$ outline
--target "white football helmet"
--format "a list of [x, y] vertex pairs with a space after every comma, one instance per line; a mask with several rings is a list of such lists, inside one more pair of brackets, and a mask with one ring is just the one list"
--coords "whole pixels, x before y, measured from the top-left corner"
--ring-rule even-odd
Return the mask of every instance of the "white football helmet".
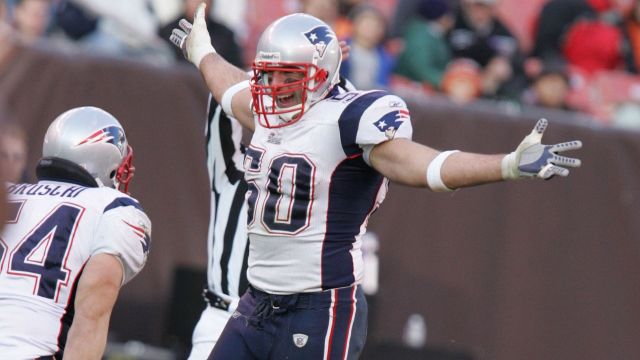
[[67, 111], [58, 116], [50, 125], [45, 135], [43, 147], [43, 157], [61, 158], [72, 162], [82, 167], [95, 178], [98, 185], [116, 188], [125, 187], [122, 191], [127, 192], [129, 183], [133, 176], [135, 169], [132, 165], [133, 155], [132, 149], [128, 144], [124, 130], [116, 118], [109, 113], [97, 107], [79, 107]]
[[[324, 98], [339, 80], [339, 72], [342, 56], [338, 40], [334, 32], [327, 24], [311, 15], [297, 13], [280, 18], [267, 27], [259, 39], [255, 60], [252, 66], [254, 73], [251, 83], [254, 111], [258, 115], [260, 124], [269, 128], [274, 128], [289, 125], [301, 118], [305, 111], [314, 104]], [[274, 71], [304, 74], [302, 79], [282, 85], [270, 85], [270, 73]], [[284, 108], [278, 107], [275, 98], [291, 96], [301, 91], [301, 102]], [[273, 121], [279, 117], [282, 121]]]

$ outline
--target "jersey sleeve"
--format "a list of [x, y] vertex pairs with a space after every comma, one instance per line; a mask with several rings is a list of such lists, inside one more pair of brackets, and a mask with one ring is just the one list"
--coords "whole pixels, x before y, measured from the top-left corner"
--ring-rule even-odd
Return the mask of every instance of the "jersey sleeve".
[[335, 99], [344, 101], [350, 97], [349, 103], [344, 109], [338, 121], [342, 146], [346, 156], [353, 156], [362, 154], [364, 161], [369, 165], [369, 154], [376, 145], [396, 138], [412, 139], [412, 127], [410, 119], [410, 114], [405, 102], [398, 96], [390, 94], [385, 91], [378, 90], [364, 93], [356, 97], [354, 92], [345, 94]]
[[410, 114], [405, 102], [399, 97], [382, 91], [365, 95], [363, 97], [370, 96], [371, 104], [364, 109], [358, 123], [358, 127], [356, 139], [356, 143], [362, 148], [373, 145], [397, 138], [401, 138], [412, 139], [412, 128]]
[[151, 222], [138, 203], [132, 198], [125, 197], [116, 199], [106, 207], [102, 215], [98, 226], [92, 251], [92, 256], [102, 253], [111, 254], [117, 257], [122, 264], [124, 272], [123, 285], [129, 281], [142, 270], [146, 262], [151, 243]]

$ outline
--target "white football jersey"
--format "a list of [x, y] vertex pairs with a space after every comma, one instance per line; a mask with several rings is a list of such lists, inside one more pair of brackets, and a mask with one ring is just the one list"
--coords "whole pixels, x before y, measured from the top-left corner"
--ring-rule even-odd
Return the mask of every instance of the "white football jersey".
[[41, 356], [53, 355], [61, 350], [66, 340], [66, 336], [73, 319], [73, 305], [79, 278], [85, 265], [91, 256], [102, 253], [114, 254], [120, 261], [124, 269], [123, 284], [134, 277], [144, 266], [149, 249], [151, 223], [136, 200], [114, 189], [104, 187], [94, 188], [58, 181], [41, 181], [35, 184], [12, 184], [7, 187], [8, 202], [10, 213], [0, 240], [0, 359], [32, 359]]
[[246, 151], [244, 164], [246, 181], [248, 185], [247, 198], [249, 208], [248, 225], [250, 244], [248, 279], [253, 286], [272, 294], [287, 294], [303, 292], [314, 292], [360, 284], [363, 276], [361, 244], [369, 216], [382, 202], [386, 193], [388, 180], [368, 165], [368, 152], [377, 144], [396, 138], [411, 138], [412, 130], [409, 112], [403, 100], [384, 91], [363, 91], [341, 92], [334, 91], [332, 95], [311, 107], [300, 120], [291, 125], [275, 129], [264, 128], [257, 124], [250, 147]]

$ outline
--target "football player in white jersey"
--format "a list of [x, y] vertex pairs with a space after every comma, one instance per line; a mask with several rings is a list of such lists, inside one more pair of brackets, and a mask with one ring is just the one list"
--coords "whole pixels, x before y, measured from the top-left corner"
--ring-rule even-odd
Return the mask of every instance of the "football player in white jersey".
[[[203, 311], [193, 333], [191, 350], [188, 360], [206, 359], [217, 341], [223, 329], [236, 307], [239, 299], [248, 286], [246, 271], [248, 261], [249, 243], [247, 237], [247, 205], [245, 198], [247, 187], [242, 166], [246, 146], [241, 142], [243, 129], [237, 120], [226, 115], [219, 104], [210, 95], [209, 99], [206, 129], [205, 133], [207, 165], [211, 187], [211, 214], [207, 244], [208, 250], [207, 285], [203, 292], [203, 296], [208, 306]], [[345, 89], [355, 89], [349, 81], [345, 79], [338, 85]], [[342, 44], [343, 56], [348, 56], [348, 45]]]
[[34, 184], [6, 184], [9, 214], [0, 242], [0, 357], [4, 359], [63, 359], [100, 359], [105, 348], [110, 316], [121, 286], [131, 280], [144, 266], [150, 246], [151, 223], [138, 202], [126, 193], [134, 169], [132, 165], [133, 153], [120, 123], [106, 111], [93, 107], [80, 107], [64, 112], [51, 123], [44, 138], [43, 155], [36, 168], [38, 182]]
[[248, 278], [250, 285], [210, 355], [214, 359], [354, 359], [360, 355], [366, 336], [366, 304], [360, 284], [363, 276], [361, 242], [370, 215], [384, 199], [388, 179], [407, 185], [445, 191], [486, 183], [523, 178], [546, 178], [569, 175], [565, 166], [578, 167], [580, 160], [558, 155], [558, 152], [581, 148], [579, 140], [550, 146], [541, 144], [541, 137], [548, 123], [542, 119], [512, 153], [489, 155], [455, 151], [440, 151], [411, 141], [412, 132], [409, 111], [401, 98], [383, 91], [343, 91], [335, 86], [339, 78], [340, 50], [335, 34], [324, 22], [305, 14], [294, 14], [278, 19], [265, 30], [259, 40], [251, 79], [217, 55], [207, 34], [202, 4], [196, 12], [193, 25], [184, 20], [170, 38], [200, 70], [215, 99], [220, 102], [224, 110], [254, 132], [244, 163], [248, 206], [248, 231], [250, 243]]

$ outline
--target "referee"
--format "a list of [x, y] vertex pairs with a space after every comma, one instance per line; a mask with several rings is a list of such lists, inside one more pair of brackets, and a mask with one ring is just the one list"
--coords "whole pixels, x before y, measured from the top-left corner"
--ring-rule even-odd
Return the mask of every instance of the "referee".
[[211, 216], [207, 241], [208, 252], [207, 287], [203, 294], [208, 305], [202, 313], [193, 333], [191, 353], [188, 360], [207, 359], [238, 302], [240, 297], [248, 287], [246, 273], [248, 256], [247, 215], [245, 196], [247, 189], [243, 170], [244, 146], [241, 142], [242, 138], [242, 127], [236, 120], [227, 116], [210, 94], [205, 134], [206, 140], [207, 167], [211, 185]]

